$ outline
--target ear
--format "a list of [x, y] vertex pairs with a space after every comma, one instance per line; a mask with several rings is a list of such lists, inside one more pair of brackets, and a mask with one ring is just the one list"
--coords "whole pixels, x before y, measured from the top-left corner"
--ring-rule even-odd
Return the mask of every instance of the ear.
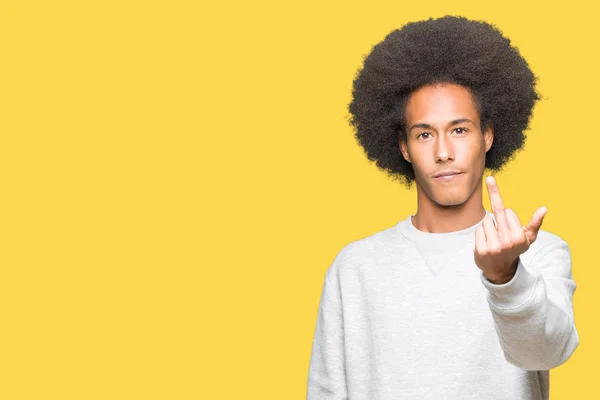
[[491, 147], [493, 142], [494, 135], [492, 126], [490, 125], [489, 124], [483, 134], [484, 135], [485, 145], [485, 152], [487, 153]]
[[410, 158], [407, 147], [406, 141], [403, 139], [402, 138], [399, 142], [399, 144], [400, 150], [405, 160], [410, 163]]

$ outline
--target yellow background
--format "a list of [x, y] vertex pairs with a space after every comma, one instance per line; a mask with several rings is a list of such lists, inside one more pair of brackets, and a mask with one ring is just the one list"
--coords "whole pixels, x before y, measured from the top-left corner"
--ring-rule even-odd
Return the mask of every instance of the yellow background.
[[364, 157], [346, 120], [353, 77], [370, 47], [407, 22], [452, 13], [495, 23], [514, 42], [538, 76], [544, 100], [537, 105], [524, 151], [497, 177], [505, 202], [527, 221], [540, 205], [549, 208], [543, 227], [570, 242], [574, 277], [578, 285], [574, 300], [581, 345], [567, 363], [551, 372], [551, 399], [596, 399], [596, 364], [600, 356], [600, 335], [595, 308], [599, 301], [597, 180], [600, 133], [598, 126], [598, 12], [588, 3], [573, 1], [562, 3], [512, 1], [491, 3], [479, 1], [243, 2], [212, 3], [172, 1], [1, 1], [0, 12], [0, 159], [1, 175], [0, 399], [303, 399], [323, 275], [342, 246], [392, 225], [416, 210], [416, 193], [393, 183]]

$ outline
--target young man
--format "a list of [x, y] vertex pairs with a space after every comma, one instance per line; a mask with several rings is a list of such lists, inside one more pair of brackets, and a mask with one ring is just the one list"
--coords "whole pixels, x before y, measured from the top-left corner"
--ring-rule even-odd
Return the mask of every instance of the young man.
[[549, 399], [549, 370], [566, 362], [580, 342], [575, 325], [572, 300], [576, 286], [571, 273], [570, 246], [556, 235], [541, 229], [546, 207], [541, 207], [525, 225], [503, 202], [496, 181], [490, 176], [485, 179], [492, 212], [487, 211], [482, 205], [484, 169], [499, 171], [522, 145], [534, 103], [540, 98], [535, 89], [535, 78], [524, 59], [496, 27], [489, 24], [450, 16], [410, 23], [391, 33], [365, 58], [364, 66], [354, 81], [353, 98], [349, 108], [358, 141], [376, 165], [407, 186], [417, 183], [417, 212], [389, 228], [348, 244], [338, 252], [324, 279], [309, 368], [307, 399], [395, 400], [404, 399], [501, 399], [512, 400]]

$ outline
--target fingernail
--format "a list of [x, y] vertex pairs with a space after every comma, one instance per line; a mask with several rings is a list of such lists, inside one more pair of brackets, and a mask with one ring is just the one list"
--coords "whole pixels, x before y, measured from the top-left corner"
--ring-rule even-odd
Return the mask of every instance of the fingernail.
[[495, 181], [494, 177], [490, 175], [490, 177], [489, 175], [486, 179], [487, 183], [492, 184], [496, 183], [495, 182]]

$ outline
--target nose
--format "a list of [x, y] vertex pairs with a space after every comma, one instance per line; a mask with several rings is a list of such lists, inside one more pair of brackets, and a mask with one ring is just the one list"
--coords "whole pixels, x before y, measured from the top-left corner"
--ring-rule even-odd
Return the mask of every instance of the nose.
[[450, 159], [454, 159], [454, 152], [451, 141], [449, 138], [442, 134], [443, 135], [438, 135], [437, 141], [436, 139], [435, 144], [435, 148], [434, 150], [435, 154], [436, 162], [445, 162]]

